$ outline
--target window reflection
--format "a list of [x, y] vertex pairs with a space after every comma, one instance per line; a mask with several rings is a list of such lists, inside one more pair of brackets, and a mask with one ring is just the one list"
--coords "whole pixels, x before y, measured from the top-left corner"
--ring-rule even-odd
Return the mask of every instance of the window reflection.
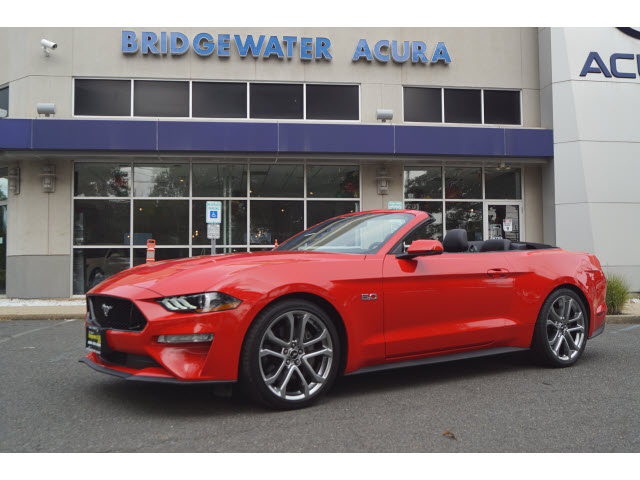
[[309, 197], [322, 198], [359, 198], [359, 168], [356, 166], [307, 166], [307, 194]]
[[261, 245], [274, 245], [276, 240], [281, 243], [304, 229], [303, 217], [304, 203], [301, 201], [251, 201], [251, 220], [250, 243]]
[[80, 248], [74, 249], [73, 260], [73, 294], [83, 294], [107, 278], [130, 267], [129, 248], [106, 248], [92, 249]]
[[183, 164], [166, 165], [158, 164], [139, 164], [134, 166], [134, 196], [139, 197], [185, 197], [189, 196], [189, 164]]
[[131, 166], [126, 164], [112, 163], [87, 163], [83, 164], [75, 164], [74, 169], [74, 191], [76, 196], [99, 197], [125, 197], [129, 196], [130, 190]]
[[251, 187], [250, 192], [250, 196], [255, 197], [302, 197], [304, 193], [303, 185], [304, 183], [304, 171], [302, 165], [251, 165], [250, 174], [250, 181]]

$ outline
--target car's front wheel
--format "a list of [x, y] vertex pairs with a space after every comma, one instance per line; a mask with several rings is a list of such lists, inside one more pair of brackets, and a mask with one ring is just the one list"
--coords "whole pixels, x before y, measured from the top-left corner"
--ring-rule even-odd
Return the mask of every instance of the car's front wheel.
[[556, 367], [565, 367], [574, 364], [581, 356], [586, 346], [588, 330], [588, 323], [586, 306], [575, 292], [567, 288], [561, 288], [551, 293], [544, 303], [539, 314], [534, 332], [532, 348], [539, 360], [548, 365]]
[[245, 392], [254, 399], [272, 408], [287, 409], [306, 407], [315, 401], [330, 388], [337, 374], [340, 361], [340, 340], [334, 323], [326, 312], [313, 303], [305, 300], [292, 299], [283, 301], [268, 307], [256, 317], [246, 336], [241, 357], [240, 370], [240, 381]]

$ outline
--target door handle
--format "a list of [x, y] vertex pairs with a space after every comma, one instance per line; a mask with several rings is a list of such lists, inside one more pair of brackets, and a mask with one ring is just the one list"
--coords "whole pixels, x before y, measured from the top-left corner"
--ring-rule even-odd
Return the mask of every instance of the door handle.
[[492, 269], [489, 269], [487, 272], [488, 275], [493, 278], [503, 278], [505, 277], [510, 273], [508, 269], [504, 268], [496, 268]]

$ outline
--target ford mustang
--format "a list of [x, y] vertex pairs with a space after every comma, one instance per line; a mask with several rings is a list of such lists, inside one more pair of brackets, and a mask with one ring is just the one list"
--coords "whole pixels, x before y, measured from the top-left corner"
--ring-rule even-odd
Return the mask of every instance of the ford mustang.
[[582, 355], [588, 340], [604, 331], [606, 281], [597, 257], [539, 244], [498, 239], [470, 242], [464, 229], [449, 230], [442, 242], [429, 239], [428, 225], [436, 220], [429, 213], [406, 210], [380, 210], [334, 217], [294, 236], [270, 252], [203, 256], [141, 265], [111, 276], [87, 293], [86, 346], [89, 352], [81, 361], [96, 370], [131, 380], [187, 384], [237, 382], [250, 397], [272, 408], [299, 408], [309, 405], [328, 391], [337, 376], [530, 349], [540, 361], [554, 367], [572, 366]]

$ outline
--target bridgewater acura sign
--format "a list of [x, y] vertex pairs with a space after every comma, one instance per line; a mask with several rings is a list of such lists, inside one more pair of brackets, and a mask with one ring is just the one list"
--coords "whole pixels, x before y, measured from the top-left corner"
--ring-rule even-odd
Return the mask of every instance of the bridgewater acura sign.
[[[139, 53], [143, 55], [165, 55], [180, 56], [192, 49], [197, 55], [205, 57], [213, 55], [220, 57], [229, 57], [236, 53], [241, 57], [251, 56], [255, 58], [297, 58], [304, 60], [330, 61], [333, 57], [330, 51], [331, 39], [324, 37], [266, 36], [219, 34], [215, 36], [208, 33], [199, 33], [190, 40], [188, 36], [180, 32], [140, 32], [140, 36], [135, 31], [122, 31], [121, 50], [123, 54], [132, 55]], [[448, 64], [452, 61], [444, 42], [438, 42], [430, 55], [425, 41], [413, 41], [381, 40], [374, 42], [372, 49], [367, 39], [360, 39], [354, 49], [353, 62], [363, 61], [370, 62], [374, 59], [384, 64], [391, 60], [396, 63], [403, 63], [407, 62], [424, 64], [442, 62]]]

